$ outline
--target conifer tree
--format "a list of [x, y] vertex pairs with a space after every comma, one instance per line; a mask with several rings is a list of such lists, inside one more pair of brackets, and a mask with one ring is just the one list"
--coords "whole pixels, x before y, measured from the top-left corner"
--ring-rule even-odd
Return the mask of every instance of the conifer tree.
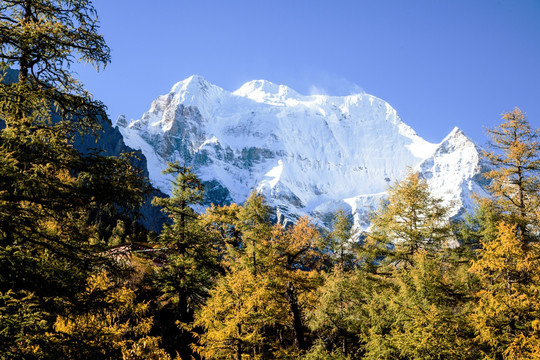
[[325, 246], [330, 252], [331, 257], [333, 258], [333, 262], [339, 265], [341, 269], [349, 269], [353, 267], [354, 252], [353, 251], [354, 244], [353, 243], [351, 229], [352, 231], [352, 222], [344, 211], [340, 209], [334, 214], [333, 229], [326, 237], [326, 242]]
[[[318, 338], [318, 343], [309, 352], [312, 356], [325, 354], [331, 358], [339, 356], [347, 357], [357, 352], [361, 341], [367, 330], [365, 325], [366, 317], [365, 301], [369, 296], [370, 283], [364, 271], [356, 267], [357, 260], [353, 251], [352, 234], [352, 223], [347, 215], [343, 210], [338, 210], [335, 215], [332, 231], [325, 238], [324, 249], [328, 251], [328, 255], [333, 265], [323, 275], [324, 283], [316, 291], [317, 303], [308, 315], [310, 327]], [[333, 350], [328, 353], [324, 348]], [[326, 347], [320, 348], [320, 344], [324, 344]]]
[[[119, 211], [137, 210], [144, 188], [144, 181], [127, 158], [105, 157], [95, 153], [83, 153], [73, 146], [77, 137], [96, 135], [107, 120], [104, 104], [94, 99], [72, 75], [68, 67], [75, 61], [83, 61], [100, 68], [110, 61], [109, 50], [98, 30], [97, 14], [89, 1], [13, 0], [0, 2], [0, 90], [0, 305], [3, 317], [14, 321], [0, 321], [0, 352], [11, 358], [68, 358], [67, 354], [55, 353], [46, 334], [58, 333], [54, 325], [60, 315], [76, 317], [91, 310], [106, 309], [109, 305], [100, 296], [80, 307], [81, 295], [85, 292], [87, 280], [97, 268], [114, 270], [115, 264], [104, 255], [103, 223], [99, 219], [108, 218], [114, 223]], [[93, 341], [90, 336], [80, 336], [72, 351]], [[18, 70], [18, 81], [12, 83], [5, 80], [10, 68]], [[114, 358], [121, 353], [117, 346]], [[19, 318], [21, 308], [25, 314]], [[113, 271], [110, 276], [120, 275]]]
[[369, 359], [388, 358], [413, 358], [417, 359], [448, 358], [458, 359], [477, 356], [470, 348], [471, 331], [466, 325], [467, 304], [466, 297], [470, 279], [462, 266], [451, 261], [449, 243], [453, 236], [448, 217], [448, 210], [439, 200], [431, 195], [426, 182], [415, 173], [410, 172], [404, 180], [389, 189], [388, 200], [372, 220], [372, 228], [362, 249], [368, 267], [377, 281], [372, 283], [369, 301], [364, 307], [369, 315], [369, 328], [364, 347], [365, 357]]
[[482, 200], [482, 209], [486, 210], [492, 215], [482, 223], [484, 231], [480, 233], [478, 255], [471, 265], [471, 272], [479, 278], [481, 287], [476, 293], [476, 302], [470, 317], [472, 326], [476, 329], [477, 339], [486, 357], [511, 359], [540, 357], [539, 329], [540, 289], [538, 234], [538, 211], [540, 184], [538, 176], [540, 169], [538, 130], [531, 127], [522, 111], [517, 108], [511, 112], [503, 114], [503, 124], [487, 132], [491, 137], [491, 151], [483, 154], [492, 163], [493, 169], [486, 175], [491, 181], [488, 189], [492, 198]]
[[432, 196], [425, 181], [417, 173], [410, 171], [402, 182], [397, 183], [388, 190], [388, 199], [372, 219], [372, 226], [365, 243], [364, 249], [371, 254], [373, 260], [378, 259], [383, 260], [380, 264], [387, 263], [397, 266], [405, 267], [414, 266], [414, 254], [421, 250], [426, 251], [430, 256], [440, 251], [451, 239], [451, 230], [448, 220], [448, 209], [442, 205], [441, 200]]
[[540, 357], [540, 261], [538, 255], [540, 251], [537, 243], [527, 245], [522, 238], [524, 234], [517, 230], [518, 226], [500, 222], [497, 228], [497, 234], [495, 239], [488, 239], [482, 242], [482, 250], [478, 259], [473, 262], [471, 269], [481, 279], [483, 287], [477, 294], [477, 302], [471, 315], [471, 322], [477, 331], [477, 338], [480, 344], [484, 346], [484, 351], [488, 357], [495, 358], [501, 357], [507, 359], [536, 358]]
[[218, 279], [216, 285], [210, 292], [210, 298], [197, 314], [195, 324], [204, 330], [198, 337], [198, 344], [193, 347], [199, 354], [208, 359], [241, 359], [245, 356], [250, 356], [254, 358], [264, 358], [264, 354], [268, 354], [268, 348], [274, 346], [265, 334], [265, 326], [269, 326], [275, 322], [276, 312], [280, 312], [271, 296], [264, 278], [260, 275], [255, 275], [250, 269], [243, 267], [231, 267], [224, 276]]
[[289, 327], [293, 330], [292, 335], [296, 349], [302, 351], [308, 349], [307, 330], [307, 314], [314, 305], [314, 292], [320, 284], [320, 276], [318, 270], [321, 255], [316, 248], [320, 234], [307, 217], [303, 217], [295, 224], [289, 228], [284, 228], [278, 225], [274, 226], [272, 236], [263, 248], [266, 250], [262, 258], [266, 268], [266, 275], [277, 301], [285, 300], [288, 308], [288, 315], [282, 314], [281, 324], [284, 328]]
[[[174, 174], [175, 178], [171, 181], [172, 185], [172, 193], [170, 198], [155, 198], [152, 204], [161, 206], [163, 211], [168, 215], [173, 223], [165, 224], [159, 238], [160, 246], [166, 248], [166, 262], [164, 266], [156, 270], [154, 281], [155, 286], [159, 289], [161, 307], [159, 316], [160, 322], [160, 329], [169, 350], [174, 351], [180, 351], [185, 357], [190, 351], [189, 344], [194, 341], [188, 328], [193, 319], [194, 311], [201, 305], [208, 295], [208, 291], [219, 269], [217, 247], [205, 233], [198, 214], [192, 207], [200, 205], [203, 199], [203, 185], [189, 167], [180, 166], [177, 162], [168, 164], [168, 168], [163, 172]], [[180, 329], [181, 336], [177, 336]]]
[[494, 204], [498, 210], [505, 218], [508, 223], [516, 224], [518, 232], [523, 232], [522, 240], [529, 241], [536, 237], [539, 229], [539, 215], [537, 210], [540, 205], [540, 156], [539, 129], [532, 129], [524, 113], [516, 107], [512, 112], [503, 113], [504, 122], [496, 128], [487, 131], [491, 138], [489, 143], [491, 151], [484, 152], [484, 156], [495, 167], [485, 175], [491, 180], [488, 190], [495, 200]]
[[270, 217], [271, 215], [271, 210], [263, 196], [253, 191], [241, 208], [238, 214], [238, 228], [242, 234], [242, 244], [244, 255], [246, 255], [241, 258], [248, 262], [246, 264], [255, 275], [260, 271], [261, 263], [260, 257], [266, 243], [271, 234], [272, 229]]
[[[227, 253], [222, 257], [226, 272], [225, 276], [219, 279], [208, 301], [197, 314], [195, 324], [206, 329], [199, 337], [200, 346], [195, 347], [199, 353], [209, 358], [229, 358], [239, 359], [246, 356], [265, 359], [298, 357], [300, 353], [308, 348], [309, 337], [306, 319], [315, 302], [314, 290], [320, 283], [320, 276], [316, 270], [321, 257], [315, 248], [319, 235], [314, 226], [304, 219], [287, 229], [270, 223], [269, 208], [261, 195], [252, 194], [245, 203], [232, 218], [233, 223], [228, 226], [216, 222], [213, 229], [221, 234], [228, 234], [234, 238], [240, 238], [239, 247], [231, 246], [237, 241], [224, 241], [229, 244]], [[217, 211], [214, 207], [212, 211], [214, 220], [228, 218], [229, 210]]]
[[283, 306], [275, 303], [268, 286], [268, 280], [264, 275], [266, 271], [262, 262], [261, 251], [271, 235], [270, 209], [261, 195], [253, 192], [242, 206], [232, 205], [221, 207], [211, 207], [203, 217], [207, 229], [224, 241], [226, 251], [221, 257], [226, 273], [222, 278], [218, 279], [215, 288], [210, 291], [210, 297], [207, 302], [196, 315], [195, 325], [205, 330], [199, 337], [199, 345], [194, 346], [197, 352], [207, 358], [239, 359], [248, 354], [257, 358], [263, 358], [278, 347], [267, 335], [265, 327], [273, 323]]
[[308, 314], [310, 328], [319, 339], [319, 343], [324, 344], [324, 349], [331, 349], [329, 353], [316, 346], [310, 352], [333, 354], [333, 356], [352, 357], [362, 354], [369, 327], [369, 319], [367, 305], [372, 294], [374, 284], [366, 272], [358, 268], [350, 271], [343, 271], [340, 264], [324, 275], [324, 283], [316, 291], [315, 296], [318, 300]]

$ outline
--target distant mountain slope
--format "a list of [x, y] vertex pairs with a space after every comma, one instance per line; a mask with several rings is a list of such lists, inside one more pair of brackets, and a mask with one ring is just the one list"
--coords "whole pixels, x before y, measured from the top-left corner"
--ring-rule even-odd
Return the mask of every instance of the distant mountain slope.
[[166, 161], [178, 161], [192, 167], [206, 184], [209, 202], [221, 204], [231, 202], [243, 202], [253, 188], [264, 193], [271, 204], [288, 217], [294, 218], [308, 213], [325, 223], [330, 219], [329, 215], [338, 208], [346, 208], [352, 212], [357, 226], [364, 228], [369, 225], [367, 214], [377, 206], [389, 185], [403, 177], [409, 166], [420, 170], [428, 180], [435, 194], [442, 197], [452, 206], [454, 214], [471, 205], [468, 196], [473, 191], [482, 191], [477, 179], [481, 168], [478, 147], [457, 128], [439, 144], [432, 144], [424, 140], [400, 119], [396, 111], [385, 101], [368, 94], [360, 94], [347, 96], [302, 95], [287, 87], [262, 80], [248, 82], [235, 92], [226, 91], [198, 76], [193, 76], [174, 85], [170, 93], [158, 97], [141, 119], [128, 122], [121, 116], [116, 124], [128, 146], [142, 151], [148, 160], [148, 167], [152, 183], [166, 194], [170, 192], [168, 178], [160, 173], [166, 166]]
[[[128, 153], [135, 152], [136, 158], [132, 159], [133, 165], [142, 170], [145, 178], [149, 177], [145, 156], [139, 151], [126, 146], [123, 137], [116, 127], [113, 127], [110, 120], [104, 116], [99, 119], [103, 129], [97, 133], [97, 143], [95, 135], [89, 135], [76, 138], [74, 145], [78, 150], [84, 153], [90, 153], [97, 152], [104, 156], [119, 156], [123, 153]], [[143, 226], [149, 230], [160, 232], [163, 224], [167, 219], [159, 209], [150, 203], [154, 196], [164, 196], [166, 195], [154, 188], [151, 193], [146, 195], [140, 210], [142, 216], [138, 221]], [[18, 82], [18, 70], [11, 69], [7, 69], [4, 73], [0, 72], [0, 80], [7, 84]], [[54, 122], [59, 120], [57, 113], [53, 113], [52, 117]], [[5, 123], [0, 118], [0, 130], [5, 127]]]

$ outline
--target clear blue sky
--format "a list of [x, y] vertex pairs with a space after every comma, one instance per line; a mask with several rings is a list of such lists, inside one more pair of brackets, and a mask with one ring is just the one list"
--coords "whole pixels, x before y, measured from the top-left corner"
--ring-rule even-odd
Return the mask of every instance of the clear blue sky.
[[287, 85], [305, 95], [317, 90], [333, 95], [346, 95], [359, 89], [388, 101], [398, 112], [403, 120], [429, 141], [438, 142], [457, 125], [481, 145], [486, 142], [483, 128], [499, 124], [501, 113], [517, 106], [527, 113], [532, 126], [540, 127], [540, 0], [270, 0], [93, 0], [101, 22], [101, 30], [112, 51], [112, 63], [98, 74], [89, 66], [74, 68], [89, 90], [107, 105], [112, 120], [121, 114], [134, 119], [140, 118], [157, 96], [168, 92], [174, 83], [194, 74], [201, 75], [211, 82], [227, 90], [235, 90], [246, 81], [260, 78]]

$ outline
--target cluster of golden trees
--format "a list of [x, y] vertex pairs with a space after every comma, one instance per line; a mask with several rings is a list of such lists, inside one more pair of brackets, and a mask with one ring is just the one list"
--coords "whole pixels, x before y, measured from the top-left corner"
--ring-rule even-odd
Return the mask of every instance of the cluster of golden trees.
[[[76, 139], [97, 137], [107, 119], [103, 104], [93, 99], [69, 71], [69, 65], [77, 59], [100, 67], [109, 62], [109, 50], [98, 30], [97, 18], [90, 1], [83, 0], [0, 0], [0, 324], [0, 359], [282, 359], [540, 359], [540, 251], [539, 247], [540, 165], [538, 130], [532, 128], [519, 108], [504, 115], [502, 125], [489, 131], [491, 147], [483, 154], [492, 166], [487, 174], [489, 197], [477, 198], [477, 210], [460, 221], [448, 219], [448, 208], [430, 194], [426, 181], [413, 171], [389, 189], [387, 199], [373, 215], [370, 232], [352, 242], [351, 221], [344, 212], [337, 212], [330, 231], [323, 231], [305, 217], [286, 227], [272, 222], [272, 212], [260, 195], [253, 193], [243, 205], [211, 206], [201, 215], [192, 209], [203, 202], [203, 186], [190, 169], [173, 163], [166, 171], [175, 175], [171, 197], [153, 199], [171, 219], [158, 236], [133, 225], [138, 209], [149, 187], [141, 172], [132, 166], [129, 153], [119, 158], [76, 148]], [[110, 255], [113, 245], [142, 243], [160, 251], [132, 252], [127, 260]]]

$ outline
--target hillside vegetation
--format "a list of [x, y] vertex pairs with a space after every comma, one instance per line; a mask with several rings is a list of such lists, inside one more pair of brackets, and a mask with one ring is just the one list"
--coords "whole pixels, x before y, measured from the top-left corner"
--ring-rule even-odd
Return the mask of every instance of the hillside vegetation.
[[[352, 241], [351, 220], [344, 211], [336, 212], [331, 231], [321, 231], [306, 217], [287, 227], [272, 222], [272, 210], [261, 195], [254, 192], [242, 205], [210, 206], [202, 214], [195, 211], [203, 201], [204, 188], [190, 168], [171, 162], [165, 172], [175, 175], [170, 196], [153, 200], [170, 219], [158, 235], [135, 225], [141, 204], [150, 187], [141, 170], [133, 166], [132, 155], [108, 156], [97, 152], [81, 152], [74, 144], [78, 136], [97, 136], [104, 120], [108, 122], [104, 104], [92, 97], [69, 70], [73, 61], [84, 61], [101, 70], [110, 60], [109, 49], [99, 31], [97, 16], [89, 0], [10, 0], [0, 2], [0, 55], [2, 80], [0, 94], [0, 359], [495, 359], [540, 359], [540, 159], [539, 130], [532, 128], [519, 108], [504, 114], [500, 126], [487, 131], [491, 147], [483, 154], [493, 167], [487, 174], [489, 197], [476, 199], [476, 211], [459, 221], [448, 221], [447, 208], [431, 194], [424, 178], [412, 171], [401, 181], [389, 186], [387, 199], [372, 215], [372, 226], [359, 243]], [[7, 81], [8, 69], [17, 69], [19, 78]]]

